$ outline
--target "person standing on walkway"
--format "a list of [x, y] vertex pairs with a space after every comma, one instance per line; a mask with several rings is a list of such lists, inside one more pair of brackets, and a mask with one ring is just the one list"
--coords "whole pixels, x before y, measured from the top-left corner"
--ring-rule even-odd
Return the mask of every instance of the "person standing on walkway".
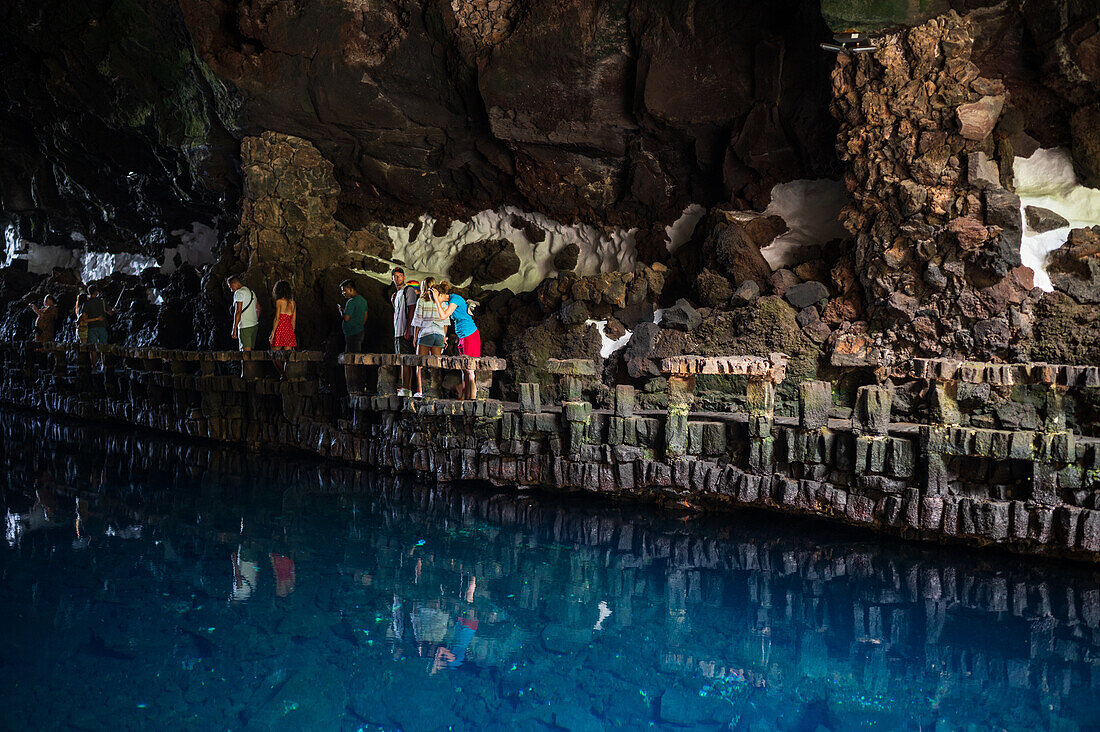
[[[424, 282], [422, 294], [416, 305], [412, 321], [412, 325], [417, 345], [417, 355], [441, 355], [446, 342], [446, 330], [450, 323], [450, 318], [440, 316], [437, 304], [443, 296], [439, 292], [433, 277], [427, 277]], [[417, 390], [413, 396], [418, 398], [423, 396], [423, 388], [422, 369], [418, 367], [416, 371]]]
[[30, 307], [37, 315], [35, 324], [36, 334], [35, 340], [40, 343], [51, 342], [55, 340], [56, 328], [58, 317], [58, 310], [54, 297], [48, 293], [44, 298], [41, 309], [31, 302]]
[[353, 281], [349, 279], [344, 281], [340, 284], [341, 292], [346, 301], [339, 309], [342, 320], [342, 328], [345, 340], [345, 352], [352, 353], [362, 353], [362, 346], [365, 333], [365, 325], [368, 314], [368, 305], [366, 300], [358, 293]]
[[[437, 286], [438, 293], [432, 298], [440, 318], [451, 320], [458, 340], [458, 355], [476, 358], [481, 357], [481, 347], [480, 334], [469, 310], [469, 305], [465, 299], [453, 291], [451, 283], [444, 281]], [[462, 370], [463, 380], [463, 390], [460, 399], [476, 399], [475, 371], [471, 370]]]
[[107, 308], [100, 296], [99, 288], [93, 285], [88, 288], [86, 298], [82, 306], [81, 312], [85, 319], [88, 333], [87, 340], [89, 344], [105, 345], [108, 340], [107, 322], [106, 315], [114, 310]]
[[[296, 334], [296, 302], [293, 298], [289, 283], [285, 280], [280, 280], [273, 286], [272, 295], [275, 301], [275, 313], [271, 335], [269, 341], [272, 350], [288, 350], [297, 348]], [[282, 380], [286, 379], [287, 362], [276, 358], [274, 362]]]
[[[396, 290], [391, 298], [394, 315], [394, 354], [415, 354], [415, 349], [412, 337], [412, 320], [420, 291], [418, 282], [414, 280], [407, 280], [402, 267], [396, 267], [392, 274], [392, 280]], [[416, 370], [402, 365], [401, 372], [402, 385], [398, 392], [398, 396], [407, 396], [411, 394], [413, 378]]]
[[254, 293], [244, 285], [238, 276], [234, 275], [228, 278], [227, 283], [233, 294], [231, 336], [238, 341], [240, 351], [251, 351], [255, 346], [259, 323], [258, 312], [258, 307]]
[[83, 291], [77, 294], [74, 313], [76, 318], [76, 338], [78, 343], [83, 344], [87, 343], [88, 338], [87, 327], [87, 321], [83, 313], [83, 305], [87, 297]]
[[[107, 314], [116, 312], [113, 308], [108, 308], [100, 297], [98, 286], [91, 285], [87, 290], [87, 297], [81, 307], [79, 314], [85, 319], [87, 330], [87, 343], [93, 345], [106, 345], [108, 341]], [[91, 361], [94, 366], [100, 362], [99, 353], [92, 353]]]

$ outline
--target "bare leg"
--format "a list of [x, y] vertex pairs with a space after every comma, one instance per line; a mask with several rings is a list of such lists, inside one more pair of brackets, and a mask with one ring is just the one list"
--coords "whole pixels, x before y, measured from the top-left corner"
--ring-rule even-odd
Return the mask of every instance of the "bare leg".
[[[415, 369], [416, 381], [416, 393], [423, 393], [422, 378], [422, 372], [421, 367], [417, 366]], [[417, 355], [428, 355], [430, 351], [430, 347], [417, 345]]]
[[466, 390], [466, 398], [473, 400], [476, 399], [476, 383], [474, 370], [465, 370], [463, 373], [464, 386]]

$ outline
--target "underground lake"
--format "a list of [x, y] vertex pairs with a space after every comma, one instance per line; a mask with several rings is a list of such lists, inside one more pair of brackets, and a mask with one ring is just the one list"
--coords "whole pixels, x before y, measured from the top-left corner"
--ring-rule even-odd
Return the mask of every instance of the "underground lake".
[[258, 453], [9, 411], [0, 413], [7, 540], [0, 545], [0, 729], [542, 729], [813, 730], [1096, 729], [1100, 716], [1100, 577], [1090, 568], [960, 548], [922, 547], [745, 512], [705, 519], [558, 495], [532, 495], [474, 485], [434, 486], [300, 456]]

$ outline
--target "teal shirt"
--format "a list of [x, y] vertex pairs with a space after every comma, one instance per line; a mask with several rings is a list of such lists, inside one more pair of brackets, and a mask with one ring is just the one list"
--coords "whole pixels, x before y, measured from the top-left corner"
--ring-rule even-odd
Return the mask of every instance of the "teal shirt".
[[342, 322], [342, 327], [344, 335], [354, 335], [364, 331], [364, 325], [368, 310], [367, 301], [360, 295], [356, 294], [345, 303], [344, 310], [344, 315], [349, 319]]

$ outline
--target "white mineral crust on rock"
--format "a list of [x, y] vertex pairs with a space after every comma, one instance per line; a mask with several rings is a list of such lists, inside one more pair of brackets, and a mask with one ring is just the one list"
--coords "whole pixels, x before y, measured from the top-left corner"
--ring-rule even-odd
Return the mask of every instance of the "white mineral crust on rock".
[[763, 215], [776, 215], [782, 218], [788, 227], [788, 231], [780, 235], [768, 246], [760, 251], [774, 271], [797, 263], [800, 250], [815, 246], [822, 246], [834, 239], [847, 237], [847, 233], [839, 219], [840, 211], [849, 201], [843, 182], [829, 179], [801, 179], [775, 185], [771, 193], [771, 202]]
[[190, 231], [184, 229], [174, 230], [170, 233], [181, 241], [176, 247], [165, 247], [160, 271], [164, 274], [170, 274], [177, 269], [176, 258], [177, 253], [180, 259], [180, 264], [189, 264], [196, 267], [212, 263], [216, 260], [215, 250], [218, 243], [218, 231], [200, 222], [194, 221]]
[[630, 330], [625, 330], [625, 334], [617, 339], [611, 339], [606, 333], [607, 320], [596, 320], [590, 319], [585, 321], [585, 325], [596, 325], [601, 339], [601, 350], [600, 354], [602, 358], [608, 358], [617, 351], [625, 347], [634, 333]]
[[685, 208], [680, 217], [670, 225], [665, 227], [667, 239], [666, 246], [668, 252], [673, 253], [679, 249], [683, 244], [690, 240], [699, 222], [706, 213], [706, 209], [698, 204], [691, 204]]
[[[532, 290], [547, 277], [556, 273], [554, 257], [570, 243], [575, 243], [579, 250], [575, 272], [582, 276], [614, 271], [633, 272], [636, 262], [635, 229], [604, 228], [583, 224], [562, 224], [541, 214], [526, 212], [514, 207], [506, 206], [499, 209], [482, 211], [467, 221], [454, 221], [444, 235], [435, 237], [432, 230], [436, 220], [427, 214], [420, 217], [420, 229], [415, 237], [410, 237], [414, 225], [386, 227], [394, 247], [392, 260], [378, 259], [387, 268], [382, 272], [357, 271], [380, 281], [389, 282], [389, 270], [399, 261], [409, 277], [420, 278], [432, 275], [438, 279], [449, 279], [448, 269], [466, 244], [490, 239], [511, 241], [520, 260], [519, 272], [500, 282], [486, 285], [486, 289], [520, 292]], [[534, 242], [529, 239], [522, 226], [525, 221], [544, 231], [543, 241]], [[453, 282], [463, 287], [467, 282]]]
[[1045, 259], [1049, 253], [1065, 244], [1070, 229], [1100, 225], [1100, 190], [1081, 185], [1074, 172], [1070, 152], [1062, 148], [1038, 149], [1029, 158], [1015, 157], [1013, 166], [1016, 190], [1021, 202], [1021, 216], [1026, 223], [1023, 210], [1026, 206], [1037, 206], [1052, 210], [1068, 220], [1071, 225], [1042, 233], [1036, 233], [1025, 226], [1021, 244], [1021, 263], [1035, 271], [1035, 285], [1046, 291], [1054, 290], [1051, 281], [1045, 270]]

